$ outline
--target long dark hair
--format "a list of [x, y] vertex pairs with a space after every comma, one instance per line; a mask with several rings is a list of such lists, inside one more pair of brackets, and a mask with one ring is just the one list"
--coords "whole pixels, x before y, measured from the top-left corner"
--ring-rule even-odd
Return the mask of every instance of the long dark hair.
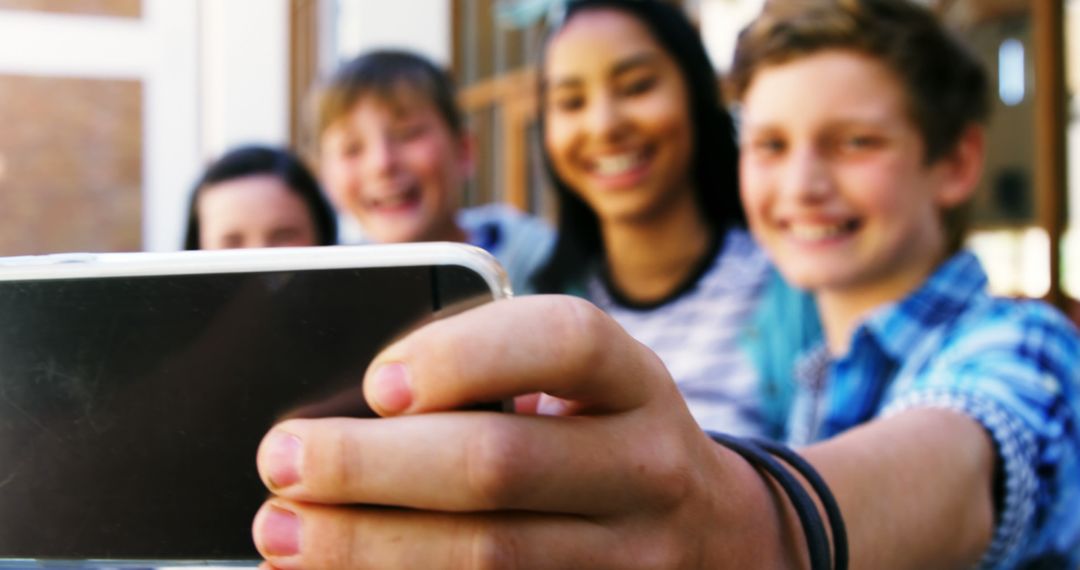
[[226, 181], [254, 176], [274, 176], [304, 201], [314, 223], [318, 245], [333, 245], [337, 243], [337, 223], [336, 214], [313, 175], [298, 157], [289, 150], [253, 145], [240, 147], [230, 151], [211, 164], [196, 183], [190, 199], [184, 248], [188, 250], [202, 249], [199, 241], [200, 225], [197, 207], [199, 197], [205, 188]]
[[[675, 61], [688, 87], [690, 117], [694, 132], [693, 138], [692, 177], [698, 204], [709, 227], [718, 233], [728, 228], [745, 226], [745, 217], [738, 193], [738, 154], [733, 121], [723, 105], [719, 91], [718, 80], [698, 32], [679, 8], [658, 0], [571, 0], [566, 5], [561, 20], [548, 32], [539, 67], [543, 73], [546, 47], [557, 32], [579, 12], [598, 9], [616, 9], [639, 20]], [[559, 205], [557, 242], [550, 258], [532, 277], [539, 292], [562, 292], [585, 276], [590, 267], [604, 256], [599, 219], [594, 211], [559, 178], [543, 143], [545, 128], [544, 90], [545, 82], [540, 79], [540, 114], [539, 127], [544, 167], [553, 182]]]

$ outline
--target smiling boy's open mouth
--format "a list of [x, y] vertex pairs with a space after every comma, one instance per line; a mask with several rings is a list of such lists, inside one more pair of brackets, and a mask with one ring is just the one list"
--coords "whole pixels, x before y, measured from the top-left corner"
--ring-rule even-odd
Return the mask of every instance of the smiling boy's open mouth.
[[861, 227], [861, 222], [857, 219], [851, 219], [834, 223], [811, 223], [789, 222], [782, 224], [785, 230], [796, 239], [802, 241], [823, 241], [842, 237], [853, 234]]

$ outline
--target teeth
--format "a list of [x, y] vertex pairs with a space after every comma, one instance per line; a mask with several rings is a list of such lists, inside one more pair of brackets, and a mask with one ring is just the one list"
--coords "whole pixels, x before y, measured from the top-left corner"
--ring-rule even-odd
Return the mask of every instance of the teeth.
[[377, 205], [381, 207], [396, 207], [401, 205], [405, 203], [407, 199], [406, 195], [400, 195], [392, 197], [384, 198], [377, 200]]
[[847, 224], [819, 225], [792, 224], [789, 228], [789, 232], [797, 239], [809, 241], [816, 241], [828, 239], [835, 237], [847, 232]]
[[621, 174], [637, 166], [640, 161], [639, 155], [635, 153], [627, 153], [618, 155], [599, 157], [594, 160], [595, 166], [594, 171], [598, 174], [604, 176], [611, 176]]
[[413, 190], [406, 190], [393, 194], [370, 199], [370, 202], [375, 208], [395, 208], [407, 204], [413, 200], [414, 194]]

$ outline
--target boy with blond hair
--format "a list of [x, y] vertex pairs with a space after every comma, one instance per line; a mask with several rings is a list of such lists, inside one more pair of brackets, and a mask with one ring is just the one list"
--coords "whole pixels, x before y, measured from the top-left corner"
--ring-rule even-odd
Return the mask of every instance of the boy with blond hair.
[[504, 266], [516, 291], [527, 290], [529, 276], [545, 259], [554, 239], [553, 232], [541, 221], [498, 203], [463, 210], [462, 206], [464, 187], [473, 169], [473, 147], [455, 98], [455, 86], [448, 74], [426, 58], [407, 51], [379, 50], [365, 53], [342, 65], [318, 92], [316, 118], [320, 178], [337, 207], [360, 225], [365, 242], [388, 243], [448, 241], [469, 243], [491, 252]]

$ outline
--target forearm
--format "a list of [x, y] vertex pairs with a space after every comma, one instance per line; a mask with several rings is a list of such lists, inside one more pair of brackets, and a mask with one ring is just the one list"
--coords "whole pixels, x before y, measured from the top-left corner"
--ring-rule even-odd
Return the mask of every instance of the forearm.
[[975, 564], [991, 541], [994, 525], [992, 489], [994, 450], [991, 438], [978, 423], [960, 414], [942, 410], [924, 409], [906, 412], [885, 420], [877, 421], [807, 449], [803, 453], [830, 485], [844, 515], [849, 539], [852, 568], [965, 568]]

